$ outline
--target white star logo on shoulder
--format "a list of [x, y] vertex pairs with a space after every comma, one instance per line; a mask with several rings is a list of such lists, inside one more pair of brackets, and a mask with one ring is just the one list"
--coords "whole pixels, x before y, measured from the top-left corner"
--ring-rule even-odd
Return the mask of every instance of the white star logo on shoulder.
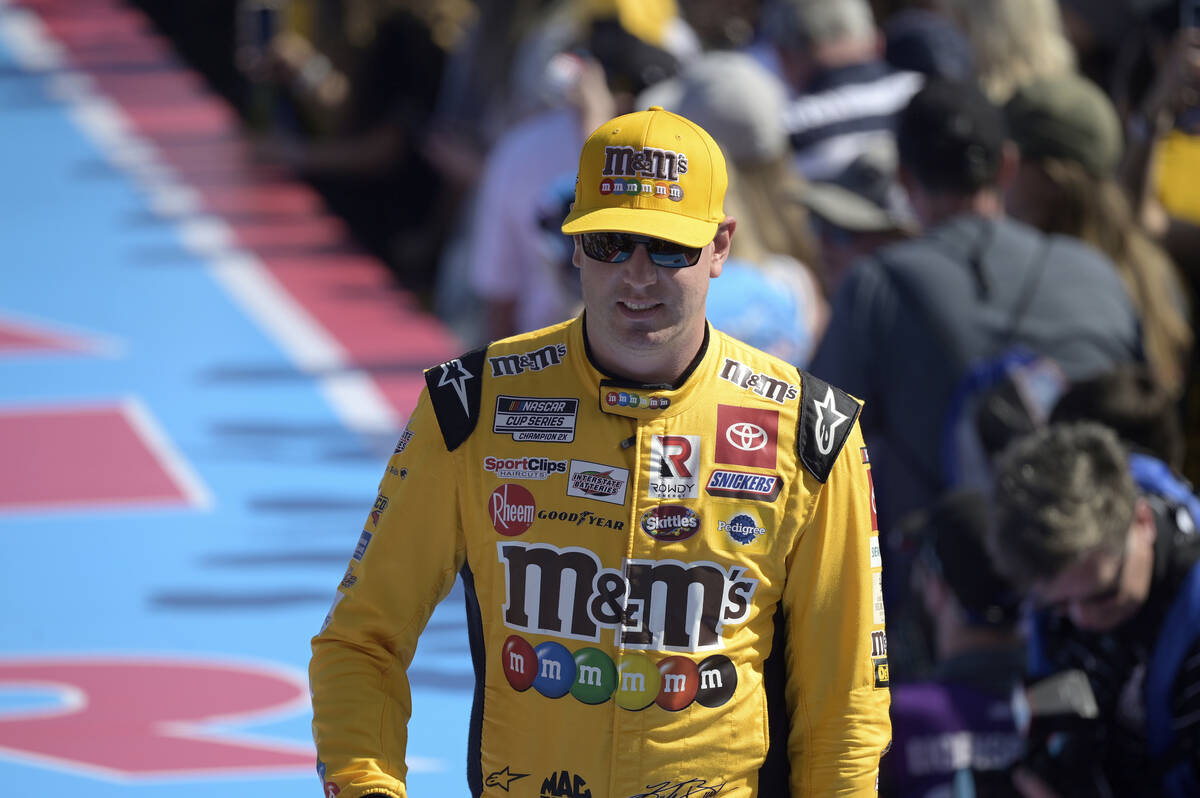
[[840, 425], [850, 418], [835, 407], [835, 398], [832, 387], [828, 387], [824, 401], [814, 401], [817, 415], [814, 421], [814, 429], [818, 451], [823, 455], [827, 455], [832, 452], [835, 432]]
[[438, 383], [438, 387], [452, 386], [459, 398], [464, 410], [464, 414], [469, 415], [468, 401], [467, 400], [465, 382], [475, 377], [463, 367], [460, 359], [454, 359], [442, 365], [442, 373]]

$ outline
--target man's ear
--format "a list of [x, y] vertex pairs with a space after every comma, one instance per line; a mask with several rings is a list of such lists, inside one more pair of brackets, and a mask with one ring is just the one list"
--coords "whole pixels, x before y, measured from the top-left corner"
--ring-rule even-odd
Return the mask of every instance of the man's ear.
[[1134, 516], [1134, 534], [1145, 535], [1147, 544], [1153, 545], [1157, 535], [1157, 528], [1153, 511], [1148, 502], [1143, 498], [1139, 497], [1135, 503]]
[[581, 261], [582, 253], [580, 240], [580, 236], [572, 236], [573, 242], [572, 263], [576, 269], [581, 268]]
[[713, 241], [713, 254], [710, 264], [710, 277], [714, 278], [719, 276], [730, 253], [732, 237], [736, 228], [736, 220], [728, 215], [719, 225]]

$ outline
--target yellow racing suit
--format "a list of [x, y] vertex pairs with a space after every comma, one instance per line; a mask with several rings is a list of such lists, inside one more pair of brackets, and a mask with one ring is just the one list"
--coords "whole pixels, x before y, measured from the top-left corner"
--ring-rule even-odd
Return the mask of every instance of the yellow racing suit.
[[879, 550], [867, 453], [858, 426], [859, 403], [833, 386], [708, 327], [703, 348], [678, 386], [643, 386], [608, 377], [591, 364], [581, 318], [501, 341], [426, 371], [426, 387], [395, 449], [325, 626], [314, 639], [311, 666], [315, 741], [327, 796], [405, 795], [407, 725], [412, 705], [406, 672], [424, 625], [461, 573], [466, 592], [476, 687], [467, 772], [470, 795], [492, 798], [724, 798], [874, 795], [880, 757], [890, 740], [888, 678]]

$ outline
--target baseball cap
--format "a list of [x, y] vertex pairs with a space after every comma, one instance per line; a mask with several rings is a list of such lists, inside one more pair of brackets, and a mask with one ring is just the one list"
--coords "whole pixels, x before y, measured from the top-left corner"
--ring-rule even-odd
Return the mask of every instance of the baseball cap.
[[1077, 162], [1095, 177], [1109, 176], [1114, 172], [1122, 154], [1123, 140], [1120, 121], [1112, 103], [1100, 88], [1086, 78], [1073, 73], [1063, 73], [1041, 78], [1019, 89], [1004, 107], [1011, 136], [1026, 159], [1051, 158]]
[[996, 184], [1002, 160], [1004, 143], [1008, 135], [1005, 117], [1001, 109], [993, 105], [973, 81], [957, 81], [931, 76], [899, 115], [896, 134], [901, 164], [925, 186], [935, 190], [968, 193]]
[[752, 56], [735, 51], [713, 51], [698, 57], [679, 75], [680, 95], [674, 110], [701, 125], [719, 143], [724, 153], [736, 164], [763, 164], [784, 156], [789, 150], [788, 134], [784, 124], [787, 90], [781, 80]]
[[726, 163], [718, 145], [704, 129], [684, 117], [657, 106], [615, 118], [596, 129], [582, 146], [573, 207], [562, 225], [562, 232], [568, 235], [596, 232], [625, 232], [660, 238], [691, 247], [702, 247], [711, 242], [724, 215], [723, 203], [727, 182]]
[[890, 142], [868, 148], [831, 180], [805, 184], [796, 198], [811, 211], [826, 221], [845, 230], [860, 232], [881, 232], [894, 231], [914, 234], [919, 231], [919, 225], [905, 192], [897, 179], [897, 157], [894, 143]]
[[891, 15], [884, 24], [885, 46], [885, 61], [895, 68], [955, 80], [971, 80], [975, 74], [974, 52], [965, 34], [942, 13], [919, 8], [910, 8]]

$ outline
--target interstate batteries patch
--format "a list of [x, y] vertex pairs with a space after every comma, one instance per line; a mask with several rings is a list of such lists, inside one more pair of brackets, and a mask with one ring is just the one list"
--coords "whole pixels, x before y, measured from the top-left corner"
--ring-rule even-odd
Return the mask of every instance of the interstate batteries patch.
[[495, 434], [508, 434], [516, 441], [562, 443], [573, 442], [579, 402], [578, 398], [522, 397], [502, 395], [497, 397], [493, 428]]

